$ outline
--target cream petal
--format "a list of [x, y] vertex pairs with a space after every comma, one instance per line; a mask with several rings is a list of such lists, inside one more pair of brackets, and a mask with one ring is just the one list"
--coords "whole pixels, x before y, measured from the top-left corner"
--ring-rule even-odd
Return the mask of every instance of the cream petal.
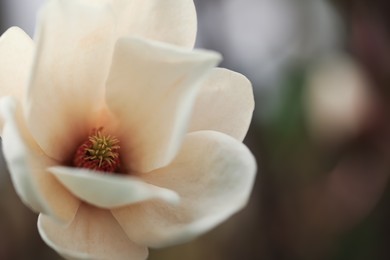
[[195, 42], [197, 27], [197, 21], [196, 12], [193, 0], [163, 0], [134, 0], [130, 1], [126, 0], [113, 0], [118, 19], [118, 36], [127, 36], [132, 35], [153, 40], [160, 41], [184, 47], [193, 48]]
[[41, 214], [38, 220], [38, 230], [43, 240], [53, 249], [66, 258], [71, 259], [125, 259], [137, 260], [146, 259], [148, 255], [148, 251], [146, 247], [137, 245], [130, 241], [116, 221], [108, 210], [102, 210], [83, 204], [80, 207], [72, 223], [68, 226], [59, 225], [50, 218]]
[[188, 134], [183, 144], [183, 148], [170, 166], [142, 175], [147, 182], [176, 191], [181, 198], [179, 206], [168, 205], [162, 202], [152, 201], [112, 210], [113, 214], [130, 238], [137, 243], [145, 244], [154, 247], [160, 247], [186, 241], [211, 229], [245, 206], [254, 182], [256, 167], [255, 159], [248, 149], [244, 145], [228, 135], [211, 131], [201, 131]]
[[47, 2], [41, 14], [38, 26], [37, 43], [37, 50], [34, 62], [34, 69], [28, 92], [28, 106], [27, 113], [28, 125], [34, 137], [45, 152], [50, 156], [62, 162], [69, 160], [68, 156], [89, 132], [95, 126], [91, 125], [98, 113], [104, 107], [104, 85], [110, 65], [114, 43], [114, 21], [109, 8], [105, 5], [89, 1], [61, 0], [53, 0]]
[[222, 132], [232, 136], [242, 141], [247, 133], [251, 120], [254, 108], [254, 100], [252, 88], [250, 81], [244, 76], [238, 73], [225, 69], [219, 68], [215, 68], [203, 85], [195, 103], [194, 110], [189, 129], [189, 132], [204, 130], [212, 130]]
[[4, 129], [2, 138], [3, 142], [2, 147], [14, 187], [24, 203], [37, 212], [43, 212], [51, 216], [60, 221], [69, 222], [74, 216], [79, 205], [79, 200], [69, 193], [56, 179], [56, 178], [47, 172], [46, 168], [57, 163], [45, 155], [37, 145], [28, 132], [21, 114], [21, 109], [13, 98], [9, 97], [3, 97], [0, 102], [1, 111], [5, 119]]
[[154, 169], [167, 165], [174, 157], [185, 133], [192, 108], [201, 82], [220, 59], [220, 54], [201, 50], [189, 51], [169, 45], [135, 38], [122, 38], [116, 45], [112, 66], [107, 84], [107, 104], [120, 123], [118, 134], [121, 144], [121, 154], [129, 171], [142, 172], [148, 172]]
[[158, 199], [171, 203], [177, 204], [179, 201], [179, 197], [175, 192], [146, 183], [137, 177], [122, 175], [109, 175], [102, 172], [92, 171], [87, 169], [64, 167], [52, 167], [48, 170], [54, 174], [63, 185], [76, 196], [82, 200], [100, 208], [114, 208], [136, 203], [147, 200]]
[[[24, 96], [30, 70], [33, 56], [34, 46], [32, 39], [22, 30], [16, 27], [12, 27], [5, 32], [0, 38], [0, 96], [5, 96], [10, 95], [15, 97], [20, 101], [22, 101]], [[2, 125], [1, 119], [0, 121], [0, 125]]]

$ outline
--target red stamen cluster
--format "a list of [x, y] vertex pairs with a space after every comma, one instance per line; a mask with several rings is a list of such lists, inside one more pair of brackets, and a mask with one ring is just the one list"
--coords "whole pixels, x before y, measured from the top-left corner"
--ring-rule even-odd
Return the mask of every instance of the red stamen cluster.
[[113, 173], [119, 170], [120, 165], [119, 152], [120, 147], [119, 142], [116, 138], [110, 135], [104, 135], [102, 126], [97, 129], [93, 129], [91, 134], [86, 141], [79, 146], [75, 154], [73, 162], [76, 167], [86, 168], [88, 169], [110, 173]]

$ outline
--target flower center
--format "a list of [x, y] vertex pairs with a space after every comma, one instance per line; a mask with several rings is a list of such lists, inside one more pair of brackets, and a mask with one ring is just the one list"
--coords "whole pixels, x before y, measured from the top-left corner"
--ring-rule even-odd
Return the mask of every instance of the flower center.
[[120, 147], [118, 139], [110, 135], [105, 134], [103, 131], [103, 126], [97, 129], [93, 129], [87, 140], [80, 145], [77, 150], [73, 162], [76, 167], [86, 168], [93, 170], [106, 172], [109, 173], [113, 173], [119, 170], [120, 165], [119, 152]]

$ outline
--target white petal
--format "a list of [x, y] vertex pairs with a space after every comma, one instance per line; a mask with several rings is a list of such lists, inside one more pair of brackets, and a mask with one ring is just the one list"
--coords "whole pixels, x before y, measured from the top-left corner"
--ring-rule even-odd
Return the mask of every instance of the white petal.
[[92, 171], [87, 169], [64, 167], [52, 167], [48, 170], [54, 174], [61, 183], [66, 187], [76, 196], [82, 200], [87, 202], [95, 206], [103, 208], [114, 208], [136, 203], [147, 200], [156, 199], [160, 199], [172, 203], [178, 203], [179, 198], [177, 194], [173, 191], [155, 186], [144, 182], [140, 178], [129, 176], [109, 175], [102, 172]]
[[194, 111], [190, 125], [189, 132], [203, 130], [212, 130], [222, 132], [232, 136], [241, 141], [243, 140], [248, 130], [251, 121], [254, 108], [254, 98], [251, 84], [246, 77], [238, 73], [226, 69], [216, 68], [209, 76], [207, 80], [203, 85], [197, 99], [194, 107]]
[[113, 63], [107, 85], [107, 104], [120, 123], [118, 136], [121, 141], [121, 154], [130, 171], [145, 172], [167, 165], [175, 155], [187, 128], [189, 117], [201, 82], [220, 59], [219, 55], [213, 52], [201, 51], [189, 51], [169, 45], [133, 38], [120, 39], [116, 46]]
[[148, 254], [147, 247], [139, 246], [129, 240], [110, 212], [106, 210], [99, 209], [83, 204], [80, 207], [72, 223], [68, 226], [63, 226], [59, 225], [50, 218], [41, 214], [38, 220], [38, 229], [43, 241], [64, 257], [72, 259], [126, 259], [137, 260], [146, 259]]
[[183, 242], [203, 233], [214, 227], [242, 208], [246, 203], [253, 185], [256, 169], [255, 159], [247, 148], [241, 143], [229, 136], [217, 132], [207, 131], [201, 131], [188, 134], [183, 144], [183, 148], [171, 165], [147, 174], [142, 175], [145, 180], [155, 185], [175, 190], [181, 197], [180, 206], [173, 206], [162, 202], [152, 201], [113, 210], [113, 214], [130, 238], [137, 243], [145, 244], [154, 247], [158, 247]]
[[134, 35], [140, 37], [164, 42], [190, 48], [194, 46], [196, 36], [197, 26], [196, 12], [193, 0], [163, 0], [134, 0], [130, 1], [126, 0], [113, 0], [118, 18], [118, 35], [123, 36]]
[[61, 221], [68, 222], [73, 218], [79, 205], [79, 200], [69, 193], [56, 179], [56, 178], [47, 172], [46, 168], [57, 163], [44, 154], [40, 148], [35, 143], [24, 124], [21, 111], [14, 99], [7, 97], [0, 100], [1, 111], [5, 119], [5, 124], [2, 138], [3, 140], [3, 151], [16, 191], [21, 198], [23, 202], [37, 212], [42, 212], [52, 216]]
[[27, 113], [28, 125], [38, 143], [48, 155], [60, 161], [69, 160], [68, 156], [91, 129], [97, 113], [104, 106], [104, 85], [110, 65], [114, 43], [114, 22], [108, 6], [88, 1], [60, 0], [48, 1], [41, 15], [38, 28], [37, 51], [34, 63], [34, 71], [28, 94], [28, 109]]
[[[23, 100], [28, 81], [29, 72], [30, 72], [34, 48], [33, 40], [22, 30], [16, 27], [12, 27], [3, 34], [0, 39], [0, 96], [12, 95], [20, 101]], [[0, 121], [0, 125], [2, 125], [1, 119]]]

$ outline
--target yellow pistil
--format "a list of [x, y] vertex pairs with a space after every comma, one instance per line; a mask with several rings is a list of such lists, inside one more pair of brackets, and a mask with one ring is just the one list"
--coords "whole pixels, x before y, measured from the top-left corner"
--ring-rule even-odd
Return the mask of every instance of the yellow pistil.
[[78, 167], [84, 168], [110, 173], [116, 172], [120, 166], [119, 151], [120, 147], [119, 144], [119, 140], [113, 136], [109, 135], [103, 133], [103, 126], [97, 129], [93, 129], [91, 134], [85, 142], [81, 144], [77, 150], [73, 161], [75, 166]]

